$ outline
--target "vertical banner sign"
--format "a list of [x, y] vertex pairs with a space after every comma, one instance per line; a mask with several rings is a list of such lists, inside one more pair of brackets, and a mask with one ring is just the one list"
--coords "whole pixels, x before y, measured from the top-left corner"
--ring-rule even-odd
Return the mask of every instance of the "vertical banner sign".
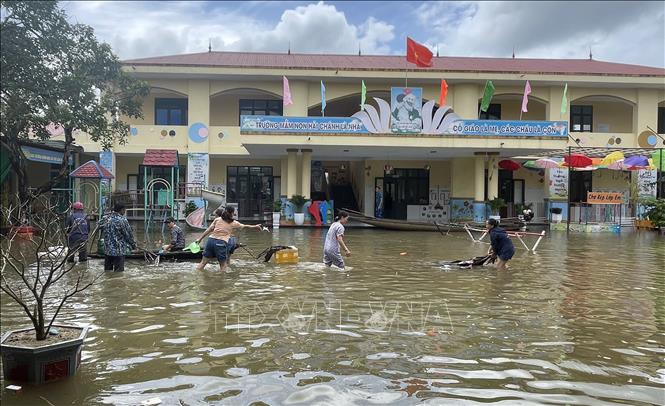
[[[205, 153], [188, 153], [187, 174], [187, 178], [188, 188], [201, 187], [205, 188], [208, 184], [209, 168], [209, 154]], [[199, 207], [203, 207], [204, 203], [202, 199], [196, 198], [198, 199], [187, 199], [192, 201]]]
[[[99, 161], [100, 165], [107, 169], [111, 174], [115, 176], [113, 163], [114, 155], [112, 151], [100, 151], [99, 156]], [[101, 204], [104, 208], [107, 204], [107, 200], [110, 194], [111, 180], [107, 179], [102, 179], [100, 182]]]
[[657, 170], [637, 170], [637, 185], [638, 197], [656, 197], [657, 193]]
[[391, 87], [391, 131], [394, 133], [420, 133], [423, 127], [422, 112], [422, 88], [413, 88]]
[[551, 168], [549, 174], [549, 190], [550, 198], [555, 198], [566, 199], [568, 196], [568, 178], [569, 174], [567, 168]]

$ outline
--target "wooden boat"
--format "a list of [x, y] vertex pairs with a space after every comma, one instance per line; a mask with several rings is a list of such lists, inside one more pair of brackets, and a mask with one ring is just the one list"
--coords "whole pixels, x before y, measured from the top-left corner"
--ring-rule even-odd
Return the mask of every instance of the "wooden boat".
[[[159, 251], [150, 251], [150, 253], [153, 257], [160, 256], [160, 261], [172, 261], [195, 260], [201, 260], [203, 250], [197, 253], [193, 253], [189, 251], [182, 251], [166, 252], [159, 255]], [[125, 256], [126, 259], [134, 260], [137, 259], [144, 260], [148, 254], [142, 251], [136, 251], [126, 255]], [[89, 258], [98, 259], [103, 259], [105, 255], [95, 252], [88, 255]]]
[[[443, 232], [464, 231], [464, 224], [427, 222], [418, 222], [402, 220], [388, 219], [379, 219], [374, 217], [368, 216], [353, 210], [343, 209], [351, 214], [353, 219], [363, 223], [368, 224], [383, 229], [401, 231], [426, 231]], [[521, 224], [502, 222], [501, 227], [507, 230], [519, 230], [522, 226]]]

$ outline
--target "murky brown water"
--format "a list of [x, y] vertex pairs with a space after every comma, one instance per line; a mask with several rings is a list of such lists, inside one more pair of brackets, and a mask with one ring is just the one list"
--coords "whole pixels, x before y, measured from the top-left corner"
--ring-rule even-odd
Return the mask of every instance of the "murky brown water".
[[[347, 228], [347, 240], [353, 253], [345, 273], [320, 266], [324, 231], [283, 229], [273, 235], [244, 232], [241, 239], [255, 252], [273, 243], [298, 245], [302, 263], [291, 266], [264, 265], [239, 252], [234, 258], [231, 272], [221, 275], [214, 265], [198, 274], [193, 263], [162, 264], [156, 267], [133, 261], [124, 274], [107, 274], [85, 294], [69, 302], [62, 320], [90, 325], [81, 372], [70, 380], [24, 390], [22, 394], [3, 392], [3, 405], [47, 404], [40, 396], [56, 405], [87, 404], [135, 405], [158, 396], [164, 405], [247, 404], [431, 404], [664, 404], [665, 396], [665, 239], [652, 233], [635, 233], [587, 235], [556, 233], [544, 241], [536, 255], [519, 250], [508, 273], [497, 273], [494, 269], [466, 270], [442, 270], [435, 261], [461, 259], [484, 253], [486, 245], [472, 244], [463, 236], [443, 237], [435, 233], [405, 233]], [[24, 323], [19, 310], [2, 295], [2, 331]], [[91, 272], [101, 271], [101, 259], [89, 263]]]

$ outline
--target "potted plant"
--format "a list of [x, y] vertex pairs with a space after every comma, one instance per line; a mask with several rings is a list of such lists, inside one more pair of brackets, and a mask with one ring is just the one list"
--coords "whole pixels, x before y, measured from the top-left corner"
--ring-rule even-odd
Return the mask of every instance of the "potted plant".
[[494, 218], [498, 220], [500, 220], [500, 214], [499, 212], [501, 208], [506, 207], [506, 203], [505, 203], [504, 199], [500, 198], [497, 197], [489, 201], [488, 204], [490, 208], [491, 216], [490, 214], [489, 218]]
[[304, 221], [304, 217], [303, 208], [307, 200], [304, 196], [300, 195], [293, 195], [289, 200], [294, 206], [295, 211], [294, 216], [294, 220], [296, 225], [303, 225]]
[[80, 366], [82, 345], [87, 332], [87, 327], [57, 324], [56, 319], [66, 301], [92, 285], [97, 278], [73, 262], [68, 262], [77, 252], [67, 248], [67, 235], [64, 225], [64, 214], [59, 212], [42, 196], [43, 209], [30, 214], [29, 202], [22, 202], [18, 199], [0, 209], [4, 220], [24, 217], [37, 232], [31, 240], [20, 239], [13, 233], [0, 235], [0, 244], [2, 245], [0, 271], [1, 276], [0, 289], [23, 310], [31, 325], [5, 332], [0, 341], [4, 378], [10, 380], [43, 383], [73, 375]]
[[551, 207], [550, 210], [552, 222], [559, 223], [562, 221], [562, 208], [558, 207]]
[[272, 214], [273, 228], [278, 228], [280, 223], [281, 216], [281, 212], [282, 204], [281, 200], [277, 200], [273, 202], [273, 212]]
[[665, 199], [661, 198], [646, 198], [641, 200], [641, 204], [645, 207], [644, 217], [651, 223], [648, 224], [649, 228], [659, 228], [661, 233], [665, 232]]

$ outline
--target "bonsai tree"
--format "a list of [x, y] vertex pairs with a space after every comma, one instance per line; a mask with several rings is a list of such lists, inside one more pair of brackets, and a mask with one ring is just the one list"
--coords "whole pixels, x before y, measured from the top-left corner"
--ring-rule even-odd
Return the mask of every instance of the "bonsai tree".
[[[126, 117], [142, 117], [142, 97], [149, 93], [149, 86], [124, 72], [121, 63], [108, 44], [98, 42], [91, 27], [70, 22], [56, 1], [2, 1], [0, 72], [1, 102], [0, 141], [7, 154], [13, 172], [18, 178], [18, 193], [23, 202], [48, 191], [68, 176], [68, 168], [73, 148], [75, 130], [86, 132], [94, 142], [100, 142], [103, 148], [108, 149], [116, 143], [124, 143], [129, 132], [129, 125], [122, 119]], [[21, 148], [21, 142], [30, 139], [49, 140], [57, 135], [61, 134], [64, 141], [64, 152], [56, 174], [33, 191], [28, 188], [26, 158]]]
[[505, 203], [504, 199], [498, 197], [493, 199], [488, 202], [491, 212], [494, 215], [498, 215], [501, 208], [506, 207], [506, 203]]
[[292, 195], [292, 196], [289, 200], [294, 206], [297, 213], [302, 213], [303, 208], [307, 200], [304, 196], [300, 195]]
[[281, 200], [277, 200], [273, 202], [273, 212], [281, 212], [282, 204]]
[[33, 200], [33, 207], [40, 205], [39, 211], [29, 212], [29, 203], [16, 198], [6, 206], [0, 207], [3, 224], [12, 224], [14, 219], [27, 219], [33, 227], [34, 235], [28, 239], [16, 233], [10, 232], [0, 235], [1, 252], [0, 277], [0, 288], [21, 307], [33, 326], [36, 340], [41, 341], [47, 338], [51, 327], [66, 301], [91, 286], [101, 274], [94, 276], [68, 260], [76, 254], [76, 250], [67, 251], [67, 234], [64, 226], [66, 213], [59, 212], [49, 201], [45, 194]]
[[644, 214], [646, 218], [650, 220], [655, 227], [665, 228], [665, 199], [661, 198], [646, 198], [641, 200], [641, 204], [644, 206], [646, 210]]

